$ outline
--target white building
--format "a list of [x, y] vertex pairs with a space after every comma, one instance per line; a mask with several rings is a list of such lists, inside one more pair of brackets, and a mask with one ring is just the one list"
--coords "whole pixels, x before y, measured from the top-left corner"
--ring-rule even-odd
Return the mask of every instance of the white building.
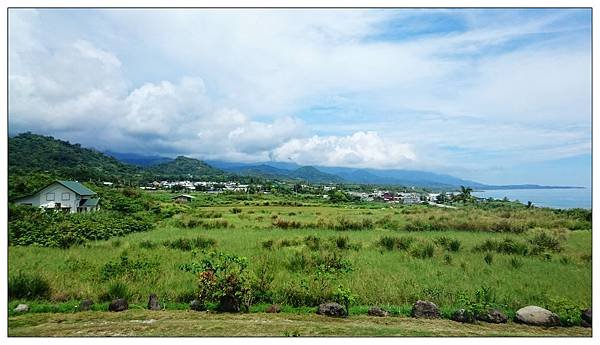
[[95, 197], [97, 193], [89, 189], [76, 181], [57, 181], [53, 182], [34, 194], [16, 199], [14, 203], [49, 209], [53, 209], [71, 213], [95, 211], [99, 209], [99, 198]]

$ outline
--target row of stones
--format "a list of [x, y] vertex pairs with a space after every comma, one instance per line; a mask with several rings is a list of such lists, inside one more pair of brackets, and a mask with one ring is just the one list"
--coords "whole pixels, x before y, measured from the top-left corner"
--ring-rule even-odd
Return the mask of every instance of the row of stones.
[[[539, 326], [560, 326], [560, 320], [558, 315], [546, 309], [536, 306], [529, 306], [519, 309], [516, 313], [514, 321], [525, 324]], [[485, 314], [475, 316], [469, 315], [463, 308], [453, 313], [452, 320], [459, 322], [475, 322], [476, 320], [491, 323], [507, 323], [508, 317], [500, 311], [496, 309], [488, 310]], [[411, 315], [417, 318], [440, 318], [441, 315], [438, 307], [433, 302], [419, 300], [413, 304]], [[337, 303], [331, 302], [318, 305], [317, 314], [334, 317], [347, 317], [348, 313], [345, 307]], [[128, 302], [124, 299], [114, 299], [109, 306], [109, 311], [117, 312], [127, 310], [128, 308]], [[589, 309], [583, 311], [581, 316], [582, 320], [582, 326], [587, 327], [591, 327], [592, 323], [592, 311], [590, 307]], [[161, 308], [156, 294], [150, 294], [147, 308], [150, 310], [160, 310]], [[371, 307], [368, 311], [368, 315], [372, 316], [385, 317], [389, 315], [388, 312], [378, 307]], [[90, 310], [93, 301], [86, 299], [81, 302], [79, 306], [79, 310], [84, 311]], [[266, 310], [267, 313], [280, 313], [281, 307], [277, 305], [271, 305]], [[190, 309], [195, 310], [202, 310], [202, 305], [195, 300], [190, 303]], [[25, 304], [19, 304], [14, 310], [17, 312], [26, 312], [30, 308]]]

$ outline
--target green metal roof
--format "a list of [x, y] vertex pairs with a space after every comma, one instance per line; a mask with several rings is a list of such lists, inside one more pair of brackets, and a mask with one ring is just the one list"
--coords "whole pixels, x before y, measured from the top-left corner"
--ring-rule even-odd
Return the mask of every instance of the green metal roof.
[[90, 199], [86, 200], [84, 204], [82, 206], [90, 207], [97, 206], [99, 201], [99, 198], [93, 198], [95, 199]]
[[56, 182], [60, 183], [61, 184], [65, 187], [80, 195], [85, 196], [96, 195], [97, 193], [89, 189], [80, 183], [75, 181], [63, 181], [57, 180]]

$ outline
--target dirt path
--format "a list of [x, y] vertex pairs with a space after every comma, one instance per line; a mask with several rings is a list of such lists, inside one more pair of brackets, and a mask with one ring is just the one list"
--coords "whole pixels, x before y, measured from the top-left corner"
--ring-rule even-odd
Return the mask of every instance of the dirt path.
[[512, 323], [501, 325], [481, 323], [474, 325], [462, 324], [447, 320], [427, 320], [397, 317], [377, 318], [365, 316], [353, 316], [347, 319], [336, 319], [313, 315], [285, 314], [222, 314], [186, 311], [162, 311], [130, 310], [122, 313], [95, 312], [83, 312], [71, 314], [31, 314], [9, 317], [8, 324], [8, 336], [197, 336], [354, 336], [576, 336], [591, 337], [591, 329], [578, 327], [564, 328], [560, 327], [550, 328], [532, 327]]

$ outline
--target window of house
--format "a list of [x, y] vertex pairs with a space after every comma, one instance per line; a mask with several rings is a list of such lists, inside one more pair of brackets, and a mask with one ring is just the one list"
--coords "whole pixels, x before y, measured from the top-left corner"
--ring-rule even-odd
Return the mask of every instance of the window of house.
[[62, 199], [63, 201], [67, 201], [70, 200], [70, 193], [62, 193]]
[[46, 196], [46, 200], [49, 201], [54, 201], [55, 199], [55, 194], [53, 193], [47, 193]]

